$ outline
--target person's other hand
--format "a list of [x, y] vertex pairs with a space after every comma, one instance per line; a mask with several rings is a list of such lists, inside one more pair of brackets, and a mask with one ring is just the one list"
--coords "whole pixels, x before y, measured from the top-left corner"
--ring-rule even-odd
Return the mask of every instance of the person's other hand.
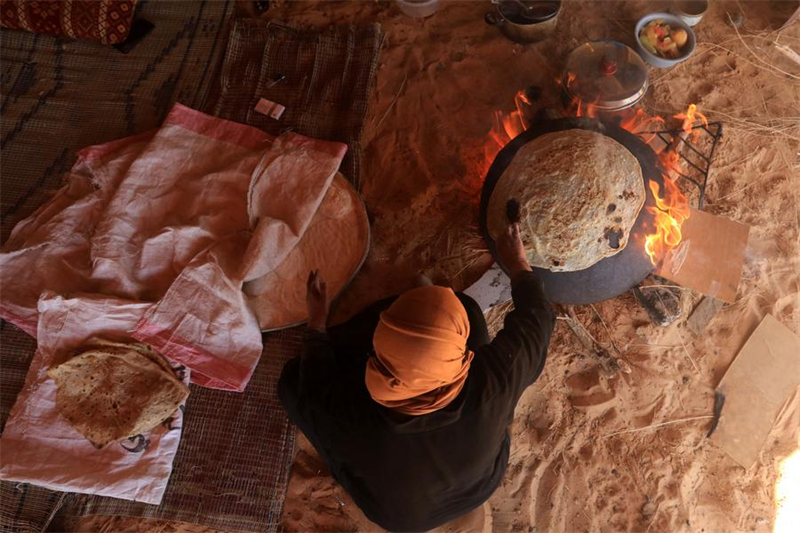
[[519, 272], [531, 270], [520, 235], [519, 227], [519, 223], [511, 223], [507, 228], [505, 232], [499, 236], [496, 242], [499, 262], [505, 267], [508, 272], [510, 277], [514, 278]]
[[325, 332], [329, 307], [326, 283], [317, 270], [311, 270], [307, 282], [307, 294], [306, 298], [308, 313], [308, 327], [314, 329]]

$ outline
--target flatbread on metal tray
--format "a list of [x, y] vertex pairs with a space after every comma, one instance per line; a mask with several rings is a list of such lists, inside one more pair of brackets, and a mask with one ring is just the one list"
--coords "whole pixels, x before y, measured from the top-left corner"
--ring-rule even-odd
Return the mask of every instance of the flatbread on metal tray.
[[597, 132], [578, 129], [571, 129], [543, 135], [522, 146], [500, 178], [489, 201], [487, 221], [490, 235], [496, 239], [508, 225], [506, 212], [508, 199], [514, 199], [519, 203], [520, 232], [531, 266], [558, 272], [583, 270], [603, 259], [614, 255], [624, 248], [646, 197], [641, 168], [636, 157], [617, 141]]
[[341, 173], [337, 173], [303, 237], [277, 269], [258, 279], [245, 284], [244, 292], [262, 330], [273, 330], [297, 325], [307, 320], [306, 285], [309, 270], [318, 269], [326, 281], [329, 297], [334, 298], [347, 286], [364, 261], [369, 245], [369, 222], [365, 208], [358, 194]]

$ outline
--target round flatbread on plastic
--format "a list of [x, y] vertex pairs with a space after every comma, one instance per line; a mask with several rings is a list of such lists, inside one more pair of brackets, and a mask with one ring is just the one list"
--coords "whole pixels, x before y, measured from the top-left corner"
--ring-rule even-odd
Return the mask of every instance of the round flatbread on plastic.
[[109, 443], [143, 433], [157, 426], [173, 414], [186, 399], [189, 393], [188, 388], [161, 364], [134, 348], [109, 345], [90, 349], [48, 370], [48, 375], [57, 383], [57, 410], [79, 432], [97, 448], [101, 448]]
[[332, 299], [342, 291], [357, 273], [366, 257], [369, 246], [369, 223], [365, 207], [359, 195], [341, 174], [337, 172], [330, 187], [301, 240], [277, 269], [252, 283], [246, 284], [247, 302], [255, 314], [261, 329], [265, 331], [295, 326], [307, 321], [306, 294], [306, 284], [310, 270], [317, 269], [326, 281], [328, 296]]

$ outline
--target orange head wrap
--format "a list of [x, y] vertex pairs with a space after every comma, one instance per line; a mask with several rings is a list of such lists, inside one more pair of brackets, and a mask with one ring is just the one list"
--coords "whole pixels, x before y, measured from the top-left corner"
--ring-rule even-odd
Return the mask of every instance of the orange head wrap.
[[382, 314], [373, 339], [376, 356], [368, 360], [365, 379], [371, 397], [380, 404], [407, 415], [423, 415], [445, 407], [457, 396], [463, 387], [474, 353], [465, 348], [470, 329], [466, 310], [451, 289], [434, 286], [426, 286], [413, 289], [403, 294]]

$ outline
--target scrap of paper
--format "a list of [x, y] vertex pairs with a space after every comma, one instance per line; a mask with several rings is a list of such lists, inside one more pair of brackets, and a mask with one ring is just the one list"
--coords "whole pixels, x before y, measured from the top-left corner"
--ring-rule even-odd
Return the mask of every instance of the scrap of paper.
[[283, 114], [285, 110], [284, 106], [275, 102], [273, 102], [264, 98], [261, 98], [255, 107], [255, 110], [260, 113], [268, 116], [276, 120], [279, 120]]

